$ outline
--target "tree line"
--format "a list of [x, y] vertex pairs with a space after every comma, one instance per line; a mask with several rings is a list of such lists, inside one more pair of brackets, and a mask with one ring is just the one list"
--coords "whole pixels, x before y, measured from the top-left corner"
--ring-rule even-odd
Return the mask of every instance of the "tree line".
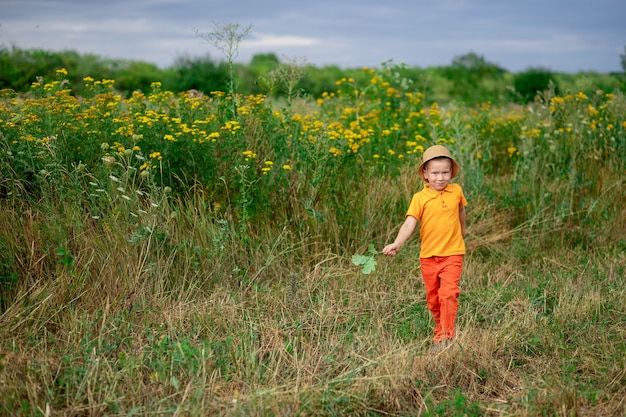
[[[103, 58], [93, 54], [81, 54], [73, 50], [57, 51], [0, 46], [0, 90], [8, 89], [17, 92], [26, 92], [39, 77], [49, 80], [54, 79], [56, 70], [64, 67], [68, 72], [68, 79], [75, 95], [80, 95], [84, 77], [115, 80], [115, 88], [122, 93], [130, 94], [137, 90], [148, 92], [153, 82], [160, 82], [164, 90], [175, 92], [194, 90], [207, 94], [214, 91], [226, 91], [230, 76], [228, 63], [215, 59], [210, 56], [178, 56], [172, 66], [163, 69], [152, 63], [132, 60]], [[566, 92], [626, 91], [626, 56], [620, 56], [624, 72], [607, 74], [598, 72], [558, 73], [546, 68], [532, 67], [517, 73], [512, 73], [489, 61], [479, 54], [470, 52], [454, 58], [450, 65], [424, 68], [401, 65], [393, 65], [397, 76], [413, 84], [415, 90], [423, 93], [433, 101], [474, 105], [482, 103], [527, 102], [534, 100], [538, 92], [549, 89]], [[298, 95], [316, 98], [336, 90], [336, 81], [345, 77], [365, 82], [368, 76], [359, 68], [341, 68], [337, 66], [316, 67], [308, 64], [287, 59], [282, 61], [273, 53], [254, 55], [248, 64], [234, 63], [236, 91], [242, 94], [265, 94], [277, 96]], [[291, 91], [281, 88], [270, 75], [288, 73], [285, 68], [297, 69], [298, 76], [292, 80]]]

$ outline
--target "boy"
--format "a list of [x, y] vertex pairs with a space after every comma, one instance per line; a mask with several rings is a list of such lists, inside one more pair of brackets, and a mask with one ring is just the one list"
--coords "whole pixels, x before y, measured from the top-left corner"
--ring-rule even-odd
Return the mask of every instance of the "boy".
[[394, 242], [386, 246], [381, 253], [393, 257], [413, 233], [418, 221], [421, 221], [420, 231], [421, 241], [420, 262], [423, 280], [425, 285], [427, 305], [434, 319], [435, 325], [432, 352], [438, 352], [453, 340], [455, 333], [455, 324], [458, 307], [459, 285], [465, 248], [466, 210], [467, 202], [460, 186], [449, 182], [459, 173], [459, 166], [446, 147], [439, 145], [430, 147], [424, 152], [423, 161], [418, 169], [418, 174], [426, 183], [422, 190], [414, 194], [405, 219]]

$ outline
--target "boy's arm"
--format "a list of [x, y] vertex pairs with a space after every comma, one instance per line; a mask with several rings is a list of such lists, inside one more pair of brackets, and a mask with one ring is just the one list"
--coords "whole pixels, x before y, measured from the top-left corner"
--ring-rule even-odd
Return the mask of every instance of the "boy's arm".
[[382, 252], [383, 254], [392, 256], [396, 255], [399, 250], [404, 244], [412, 234], [417, 224], [417, 219], [410, 215], [406, 217], [405, 221], [401, 227], [395, 240], [393, 243], [386, 246], [385, 247]]
[[465, 206], [461, 205], [459, 205], [459, 221], [460, 219], [462, 237], [465, 238], [466, 234], [466, 213]]

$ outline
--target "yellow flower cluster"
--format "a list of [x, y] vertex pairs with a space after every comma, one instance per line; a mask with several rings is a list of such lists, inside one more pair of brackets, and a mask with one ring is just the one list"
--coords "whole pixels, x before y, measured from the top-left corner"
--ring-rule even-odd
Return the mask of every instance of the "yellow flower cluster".
[[236, 121], [228, 121], [222, 126], [222, 130], [226, 131], [232, 134], [236, 134], [237, 131], [241, 130], [240, 122]]
[[273, 162], [268, 160], [269, 161], [265, 161], [262, 170], [261, 170], [263, 175], [267, 175], [271, 170], [273, 165]]
[[409, 149], [405, 152], [408, 154], [412, 154], [415, 153], [420, 155], [423, 154], [424, 150], [424, 146], [420, 144], [416, 141], [406, 141], [406, 147]]
[[257, 158], [257, 154], [250, 150], [245, 150], [247, 151], [243, 151], [242, 153], [243, 157], [244, 155], [245, 161], [249, 161]]
[[[440, 143], [467, 150], [466, 154], [486, 164], [496, 159], [512, 164], [506, 157], [513, 158], [532, 145], [564, 136], [573, 141], [588, 137], [617, 137], [624, 134], [626, 123], [611, 106], [614, 95], [588, 95], [583, 93], [552, 97], [547, 107], [537, 106], [535, 115], [523, 106], [498, 107], [487, 103], [470, 111], [456, 112], [455, 108], [423, 104], [424, 94], [417, 92], [407, 92], [403, 82], [388, 71], [364, 68], [365, 76], [345, 77], [337, 81], [337, 92], [324, 93], [317, 101], [311, 101], [301, 113], [273, 111], [263, 95], [233, 96], [218, 91], [205, 95], [197, 92], [173, 93], [161, 90], [161, 83], [154, 83], [148, 96], [136, 90], [128, 100], [113, 90], [114, 81], [83, 78], [87, 90], [92, 87], [91, 93], [78, 100], [67, 93], [61, 80], [45, 84], [40, 80], [33, 84], [35, 99], [27, 98], [0, 100], [0, 130], [11, 133], [10, 141], [27, 141], [29, 146], [47, 146], [48, 152], [61, 139], [68, 137], [76, 138], [77, 147], [93, 143], [114, 143], [102, 148], [92, 160], [114, 169], [132, 162], [138, 164], [142, 173], [154, 168], [169, 155], [176, 155], [168, 163], [184, 165], [187, 154], [194, 159], [194, 168], [205, 164], [238, 163], [234, 161], [221, 162], [229, 156], [256, 168], [249, 170], [261, 176], [270, 175], [262, 181], [271, 182], [274, 175], [283, 175], [294, 166], [306, 171], [308, 160], [339, 167], [333, 158], [342, 158], [341, 162], [398, 168], [405, 160], [418, 161], [427, 145]], [[67, 70], [57, 70], [57, 78], [67, 76]], [[233, 102], [236, 107], [235, 116], [230, 113]]]
[[334, 157], [338, 157], [342, 155], [342, 151], [335, 147], [331, 147], [329, 150], [329, 153], [333, 155]]
[[115, 83], [115, 80], [109, 79], [102, 79], [104, 80], [99, 80], [94, 82], [93, 84], [97, 86], [100, 85], [105, 86], [103, 87], [108, 87], [112, 88]]
[[355, 82], [355, 79], [352, 77], [344, 77], [334, 83], [338, 86], [343, 85], [341, 84], [349, 83], [351, 84]]

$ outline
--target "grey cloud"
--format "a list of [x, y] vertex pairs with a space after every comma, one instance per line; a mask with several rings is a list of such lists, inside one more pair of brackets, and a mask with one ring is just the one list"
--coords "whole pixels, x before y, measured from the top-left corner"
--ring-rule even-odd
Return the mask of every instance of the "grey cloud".
[[28, 48], [71, 49], [112, 57], [152, 61], [162, 66], [171, 65], [180, 54], [219, 56], [218, 52], [194, 35], [193, 30], [210, 31], [215, 22], [235, 22], [243, 26], [252, 25], [252, 37], [241, 45], [239, 59], [245, 63], [256, 53], [274, 52], [278, 55], [306, 57], [314, 65], [375, 66], [388, 59], [420, 66], [449, 64], [455, 56], [472, 51], [514, 72], [535, 65], [544, 65], [559, 71], [577, 71], [581, 69], [594, 69], [600, 71], [617, 71], [626, 38], [626, 26], [622, 24], [626, 3], [622, 0], [528, 0], [524, 2], [481, 0], [400, 1], [356, 0], [347, 1], [323, 0], [313, 2], [232, 0], [112, 0], [104, 4], [79, 0], [2, 0], [0, 11], [0, 44]]

